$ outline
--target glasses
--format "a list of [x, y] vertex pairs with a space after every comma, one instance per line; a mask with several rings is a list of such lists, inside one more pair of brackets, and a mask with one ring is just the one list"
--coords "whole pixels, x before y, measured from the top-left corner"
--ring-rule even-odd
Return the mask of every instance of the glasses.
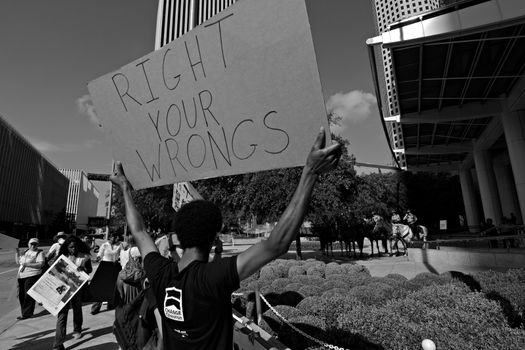
[[29, 244], [31, 245], [38, 245], [38, 243], [33, 243], [35, 242], [31, 243]]

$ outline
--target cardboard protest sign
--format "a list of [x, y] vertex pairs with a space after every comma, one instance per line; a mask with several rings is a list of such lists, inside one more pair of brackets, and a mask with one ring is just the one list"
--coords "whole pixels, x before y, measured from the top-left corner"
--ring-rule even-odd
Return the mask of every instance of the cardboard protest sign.
[[127, 176], [136, 189], [178, 182], [270, 169], [303, 165], [320, 126], [329, 132], [305, 0], [246, 0], [238, 2], [188, 33], [158, 50], [91, 82], [88, 87], [104, 129], [113, 145], [114, 159], [122, 161]]
[[78, 271], [77, 266], [61, 254], [54, 263], [30, 289], [28, 293], [33, 299], [42, 304], [45, 309], [49, 311], [52, 315], [56, 316], [60, 311], [82, 287], [89, 280], [89, 275], [84, 272]]
[[19, 240], [11, 237], [7, 235], [0, 233], [0, 250], [15, 250], [19, 245]]

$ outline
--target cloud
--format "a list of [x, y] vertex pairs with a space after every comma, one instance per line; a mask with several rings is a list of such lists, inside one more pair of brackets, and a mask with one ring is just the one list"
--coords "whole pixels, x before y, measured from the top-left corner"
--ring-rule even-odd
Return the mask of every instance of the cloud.
[[326, 104], [326, 107], [329, 114], [333, 114], [339, 119], [340, 117], [339, 124], [332, 127], [332, 131], [336, 133], [342, 133], [343, 131], [351, 126], [350, 124], [364, 121], [371, 115], [376, 107], [377, 103], [376, 97], [373, 94], [357, 90], [354, 90], [347, 93], [340, 92], [330, 96]]
[[84, 115], [88, 117], [90, 122], [98, 127], [102, 127], [102, 125], [96, 113], [96, 111], [91, 98], [90, 95], [84, 95], [76, 100], [77, 107], [79, 112]]

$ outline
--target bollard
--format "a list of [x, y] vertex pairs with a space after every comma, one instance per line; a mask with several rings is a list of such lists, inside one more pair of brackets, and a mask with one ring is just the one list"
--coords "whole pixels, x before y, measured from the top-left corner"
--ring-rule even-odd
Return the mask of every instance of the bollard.
[[422, 346], [423, 350], [436, 350], [436, 346], [434, 342], [432, 340], [428, 339], [424, 339], [422, 342]]
[[256, 312], [256, 321], [257, 325], [260, 325], [262, 319], [262, 315], [261, 302], [259, 289], [258, 288], [255, 290], [255, 294]]

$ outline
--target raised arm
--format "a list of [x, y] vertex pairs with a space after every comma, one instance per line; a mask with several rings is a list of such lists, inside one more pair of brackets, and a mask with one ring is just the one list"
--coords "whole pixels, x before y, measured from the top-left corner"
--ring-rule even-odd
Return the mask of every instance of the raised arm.
[[318, 175], [335, 167], [340, 159], [341, 153], [341, 144], [335, 143], [325, 148], [325, 130], [321, 128], [303, 169], [300, 181], [289, 204], [283, 213], [278, 223], [273, 230], [268, 240], [256, 244], [240, 254], [237, 258], [237, 269], [240, 280], [245, 279], [270, 261], [275, 259], [286, 252], [291, 242], [295, 237], [304, 218], [311, 197], [312, 191], [317, 180]]
[[142, 216], [138, 211], [136, 207], [131, 194], [132, 188], [124, 173], [121, 162], [116, 162], [116, 167], [114, 172], [110, 179], [110, 180], [121, 188], [123, 195], [126, 211], [126, 216], [129, 228], [135, 240], [137, 246], [143, 258], [151, 252], [158, 252], [157, 248], [152, 239], [146, 231]]

